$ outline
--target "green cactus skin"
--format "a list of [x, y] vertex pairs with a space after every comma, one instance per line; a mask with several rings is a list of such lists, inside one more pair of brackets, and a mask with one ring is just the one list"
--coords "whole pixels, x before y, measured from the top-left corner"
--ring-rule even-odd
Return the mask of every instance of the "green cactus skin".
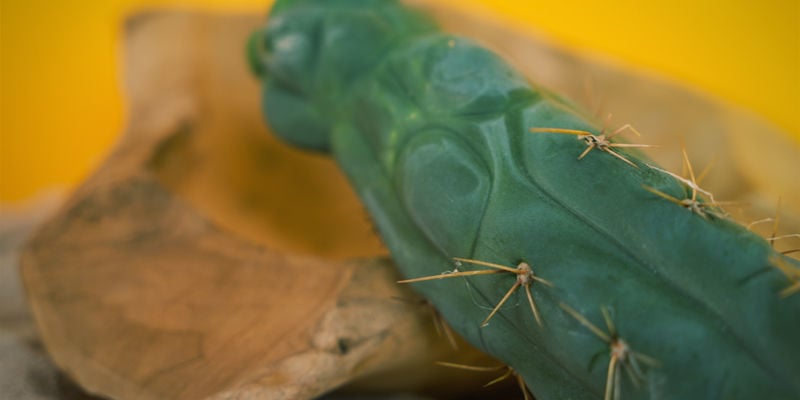
[[[430, 20], [390, 0], [289, 0], [276, 3], [266, 27], [251, 39], [250, 60], [264, 82], [264, 111], [275, 132], [290, 143], [330, 153], [337, 159], [371, 214], [399, 269], [409, 278], [435, 275], [454, 269], [454, 256], [516, 267], [523, 260], [553, 288], [534, 281], [531, 287], [543, 324], [536, 323], [523, 290], [518, 290], [484, 328], [480, 324], [517, 279], [510, 273], [435, 280], [413, 284], [468, 341], [513, 367], [539, 399], [595, 399], [605, 397], [610, 347], [577, 318], [577, 314], [606, 331], [601, 309], [608, 309], [620, 337], [631, 349], [658, 360], [658, 367], [638, 363], [644, 378], [638, 387], [629, 379], [630, 357], [620, 361], [618, 388], [623, 399], [800, 399], [800, 294], [782, 298], [778, 293], [792, 283], [777, 267], [798, 268], [797, 262], [775, 253], [766, 241], [724, 217], [702, 216], [645, 190], [646, 185], [682, 200], [692, 195], [686, 185], [656, 169], [635, 152], [619, 152], [639, 167], [632, 167], [606, 152], [594, 150], [581, 160], [575, 159], [587, 146], [575, 136], [529, 132], [533, 127], [559, 127], [600, 132], [573, 104], [532, 85], [495, 54], [466, 39], [439, 32]], [[458, 270], [486, 269], [465, 263]]]

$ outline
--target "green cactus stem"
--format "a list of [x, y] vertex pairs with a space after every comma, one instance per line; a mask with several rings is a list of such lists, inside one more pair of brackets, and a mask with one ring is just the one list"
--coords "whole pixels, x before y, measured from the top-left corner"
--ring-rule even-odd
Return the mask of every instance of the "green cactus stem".
[[276, 134], [292, 144], [332, 154], [346, 173], [375, 222], [399, 269], [409, 279], [451, 274], [447, 279], [430, 279], [413, 284], [468, 341], [513, 367], [539, 399], [800, 399], [800, 306], [798, 262], [774, 251], [769, 242], [726, 218], [716, 204], [688, 181], [677, 178], [605, 132], [569, 101], [534, 86], [494, 53], [467, 39], [442, 33], [430, 19], [391, 0], [278, 0], [265, 27], [251, 40], [251, 62], [263, 78], [264, 113]]

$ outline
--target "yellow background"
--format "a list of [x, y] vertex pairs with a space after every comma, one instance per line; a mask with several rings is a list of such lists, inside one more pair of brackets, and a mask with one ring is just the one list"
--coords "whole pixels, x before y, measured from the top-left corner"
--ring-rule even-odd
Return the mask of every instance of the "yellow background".
[[[0, 0], [0, 41], [2, 45], [0, 77], [0, 202], [16, 202], [52, 185], [72, 187], [99, 162], [124, 126], [125, 111], [120, 86], [120, 29], [124, 16], [150, 6], [178, 6], [229, 11], [266, 12], [267, 2], [258, 0], [199, 0], [178, 2], [173, 0], [127, 0], [87, 1]], [[666, 75], [751, 109], [800, 139], [800, 0], [727, 1], [711, 0], [670, 0], [599, 2], [568, 0], [535, 1], [441, 0], [457, 7], [475, 7], [495, 14], [509, 23], [542, 31], [562, 44], [579, 49], [608, 54], [627, 63]]]

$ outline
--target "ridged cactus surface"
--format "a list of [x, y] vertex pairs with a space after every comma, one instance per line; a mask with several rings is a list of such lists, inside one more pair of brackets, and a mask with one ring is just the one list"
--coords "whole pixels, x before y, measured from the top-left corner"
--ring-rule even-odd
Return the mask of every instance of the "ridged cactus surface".
[[431, 20], [391, 0], [299, 0], [277, 2], [264, 29], [254, 34], [250, 46], [251, 63], [264, 81], [264, 113], [276, 133], [293, 144], [331, 153], [349, 177], [405, 278], [454, 275], [413, 283], [415, 289], [432, 302], [450, 324], [470, 342], [513, 367], [539, 399], [800, 399], [800, 294], [792, 294], [800, 276], [797, 262], [774, 251], [767, 241], [731, 221], [687, 176], [684, 180], [662, 170], [595, 123], [571, 103], [531, 84], [497, 55], [470, 40], [440, 32]]

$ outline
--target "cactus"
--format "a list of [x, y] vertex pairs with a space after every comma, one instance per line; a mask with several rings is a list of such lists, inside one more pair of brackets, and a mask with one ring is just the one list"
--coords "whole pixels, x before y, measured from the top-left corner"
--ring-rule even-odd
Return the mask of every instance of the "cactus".
[[292, 144], [333, 154], [372, 216], [399, 269], [461, 335], [478, 347], [510, 365], [539, 399], [787, 399], [800, 397], [800, 294], [794, 294], [800, 277], [798, 262], [774, 251], [769, 242], [730, 220], [692, 177], [682, 179], [655, 166], [639, 152], [598, 128], [579, 108], [564, 99], [534, 86], [495, 54], [469, 40], [440, 32], [433, 21], [391, 0], [278, 0], [265, 27], [253, 35], [249, 48], [251, 64], [263, 80], [264, 112], [275, 133]]

